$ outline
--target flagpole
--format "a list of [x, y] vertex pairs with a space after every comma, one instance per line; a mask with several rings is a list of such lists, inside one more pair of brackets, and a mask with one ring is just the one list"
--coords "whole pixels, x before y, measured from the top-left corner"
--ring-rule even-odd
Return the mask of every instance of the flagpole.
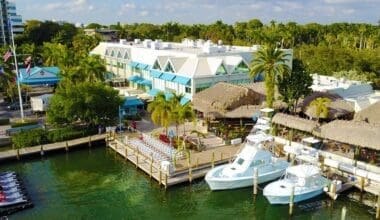
[[11, 33], [12, 47], [11, 47], [14, 58], [15, 67], [17, 83], [19, 99], [20, 111], [21, 115], [21, 119], [23, 122], [24, 118], [23, 103], [22, 98], [20, 86], [19, 77], [19, 73], [17, 60], [16, 51], [14, 40], [14, 37], [12, 25], [9, 19], [8, 21], [8, 25]]

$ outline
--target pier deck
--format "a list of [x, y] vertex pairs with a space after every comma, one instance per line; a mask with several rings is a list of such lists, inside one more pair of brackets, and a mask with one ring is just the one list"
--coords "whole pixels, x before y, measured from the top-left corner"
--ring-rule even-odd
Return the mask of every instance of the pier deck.
[[[49, 144], [23, 148], [19, 149], [19, 156], [21, 156], [33, 154], [38, 154], [42, 151], [46, 152], [51, 151], [62, 149], [66, 149], [67, 150], [70, 148], [88, 143], [90, 146], [92, 142], [106, 139], [106, 134], [97, 134], [99, 135], [94, 135], [76, 139], [60, 142], [53, 143]], [[0, 161], [8, 159], [13, 159], [18, 157], [17, 150], [18, 149], [14, 149], [6, 151], [0, 152]]]
[[141, 153], [133, 147], [123, 143], [122, 141], [114, 140], [108, 143], [108, 146], [122, 156], [134, 164], [144, 172], [164, 186], [165, 188], [171, 186], [187, 182], [190, 182], [195, 179], [203, 178], [210, 169], [215, 165], [227, 163], [233, 158], [239, 149], [239, 146], [230, 145], [191, 154], [190, 165], [186, 159], [181, 159], [177, 160], [175, 171], [170, 175], [162, 170], [161, 169], [159, 161], [153, 161], [152, 158]]

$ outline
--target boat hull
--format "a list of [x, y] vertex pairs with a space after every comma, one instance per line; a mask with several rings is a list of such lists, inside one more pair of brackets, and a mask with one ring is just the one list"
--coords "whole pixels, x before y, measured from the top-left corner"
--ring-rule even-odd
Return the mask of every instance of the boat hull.
[[[294, 195], [294, 201], [295, 203], [310, 199], [315, 197], [323, 193], [323, 188], [320, 189], [301, 194]], [[290, 200], [290, 196], [289, 195], [281, 196], [269, 196], [264, 194], [265, 196], [271, 204], [289, 204]]]
[[[253, 185], [253, 175], [249, 176], [238, 177], [230, 178], [221, 177], [217, 177], [213, 176], [214, 172], [210, 172], [206, 175], [205, 179], [211, 190], [215, 191], [218, 190], [227, 190], [241, 188], [248, 187]], [[280, 178], [283, 174], [285, 170], [285, 166], [283, 169], [276, 170], [269, 173], [262, 174], [258, 176], [258, 184], [259, 184], [271, 181]], [[226, 166], [222, 166], [217, 168], [219, 169], [214, 171], [217, 172], [224, 168]]]

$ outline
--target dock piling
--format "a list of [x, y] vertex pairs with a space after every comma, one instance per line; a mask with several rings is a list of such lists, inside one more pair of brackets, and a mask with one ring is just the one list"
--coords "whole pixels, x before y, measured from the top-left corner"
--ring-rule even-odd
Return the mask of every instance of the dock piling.
[[152, 178], [153, 166], [152, 160], [150, 163], [150, 180]]
[[258, 181], [258, 170], [256, 166], [253, 170], [254, 175], [253, 182], [253, 194], [256, 195], [257, 195]]
[[337, 183], [335, 180], [331, 182], [330, 189], [330, 194], [329, 192], [330, 197], [334, 200], [336, 200], [337, 196], [336, 194], [337, 188]]
[[215, 152], [212, 152], [212, 156], [211, 161], [212, 168], [214, 168], [215, 158]]
[[380, 219], [380, 191], [378, 194], [377, 202], [376, 215], [376, 219]]
[[364, 177], [360, 177], [360, 191], [363, 192], [364, 191], [365, 179]]
[[162, 181], [162, 171], [160, 167], [159, 172], [159, 185], [161, 185]]
[[188, 175], [189, 181], [191, 184], [192, 180], [192, 168], [193, 167], [189, 166], [189, 170], [188, 173], [189, 171]]
[[293, 214], [294, 199], [294, 195], [295, 187], [296, 186], [292, 185], [291, 190], [289, 205], [289, 215], [292, 216]]
[[164, 186], [166, 191], [167, 188], [168, 176], [166, 172], [165, 174], [165, 185]]
[[139, 151], [137, 148], [136, 159], [136, 168], [138, 168], [139, 158]]
[[223, 152], [221, 152], [220, 160], [222, 161], [223, 159]]
[[342, 208], [341, 215], [341, 220], [345, 220], [346, 218], [346, 214], [347, 210], [345, 206]]
[[40, 155], [43, 156], [44, 154], [43, 145], [41, 145], [40, 148]]
[[91, 134], [89, 137], [88, 145], [90, 148], [92, 144], [91, 141]]
[[68, 151], [69, 150], [68, 145], [68, 141], [66, 141], [65, 146], [65, 150]]

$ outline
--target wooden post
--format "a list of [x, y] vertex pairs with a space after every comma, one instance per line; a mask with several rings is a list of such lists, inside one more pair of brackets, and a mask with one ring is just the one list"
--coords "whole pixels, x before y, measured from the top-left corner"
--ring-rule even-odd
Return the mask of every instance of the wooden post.
[[195, 167], [198, 168], [199, 164], [199, 158], [197, 158], [196, 161]]
[[165, 189], [167, 189], [167, 184], [168, 176], [166, 172], [165, 175], [165, 187], [164, 185]]
[[126, 145], [125, 150], [125, 156], [127, 160], [128, 158], [128, 147]]
[[334, 179], [331, 183], [330, 188], [330, 197], [334, 200], [336, 200], [337, 196], [336, 193], [337, 187], [337, 183]]
[[289, 214], [290, 216], [293, 215], [294, 198], [294, 196], [295, 187], [293, 184], [291, 187], [291, 191], [289, 205]]
[[341, 215], [341, 220], [345, 220], [346, 218], [346, 214], [347, 210], [345, 206], [342, 208]]
[[360, 191], [363, 192], [364, 191], [365, 179], [364, 177], [360, 177]]
[[139, 150], [137, 150], [136, 157], [136, 168], [138, 168], [139, 154]]
[[222, 161], [223, 159], [223, 152], [221, 152], [220, 160]]
[[66, 152], [67, 151], [69, 150], [68, 145], [68, 141], [66, 141], [65, 148]]
[[153, 166], [152, 160], [150, 163], [150, 180], [152, 178]]
[[192, 168], [193, 167], [189, 166], [189, 174], [188, 175], [190, 176], [188, 176], [190, 184], [192, 181]]
[[380, 193], [379, 191], [377, 202], [376, 215], [376, 219], [380, 219]]
[[116, 151], [118, 147], [118, 143], [117, 142], [113, 142], [115, 143], [115, 149]]
[[258, 181], [258, 171], [257, 167], [254, 167], [253, 172], [253, 194], [256, 195], [257, 195]]
[[90, 134], [89, 139], [88, 146], [91, 147], [91, 136]]
[[40, 148], [40, 155], [43, 156], [44, 154], [43, 145], [41, 145]]
[[161, 185], [162, 181], [161, 183], [162, 177], [162, 171], [160, 167], [159, 172], [159, 185]]
[[216, 153], [212, 152], [211, 164], [212, 168], [214, 168], [215, 158], [215, 154]]

